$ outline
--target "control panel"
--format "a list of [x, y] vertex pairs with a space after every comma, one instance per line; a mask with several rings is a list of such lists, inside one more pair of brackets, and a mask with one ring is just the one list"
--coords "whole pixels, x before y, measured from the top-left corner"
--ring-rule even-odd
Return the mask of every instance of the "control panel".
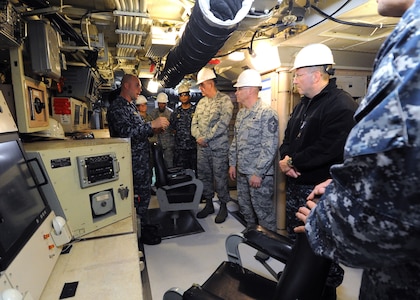
[[81, 188], [85, 188], [91, 186], [96, 185], [107, 182], [118, 180], [119, 176], [119, 165], [115, 153], [109, 153], [105, 154], [91, 156], [78, 156], [77, 159], [80, 181]]
[[68, 140], [28, 143], [24, 145], [27, 155], [31, 158], [39, 159], [44, 172], [51, 183], [42, 187], [50, 206], [56, 213], [66, 219], [72, 234], [76, 238], [89, 233], [132, 215], [134, 198], [132, 184], [130, 139], [121, 139], [109, 138], [107, 139]]

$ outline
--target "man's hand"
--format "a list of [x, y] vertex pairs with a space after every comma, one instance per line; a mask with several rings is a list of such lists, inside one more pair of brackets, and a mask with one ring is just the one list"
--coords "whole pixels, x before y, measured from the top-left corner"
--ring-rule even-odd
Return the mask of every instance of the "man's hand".
[[229, 169], [229, 173], [230, 179], [234, 181], [236, 178], [236, 167], [234, 166], [230, 166]]
[[[313, 209], [317, 205], [315, 202], [311, 201], [307, 201], [307, 206], [305, 207], [300, 207], [297, 213], [296, 212], [296, 217], [300, 220], [306, 224], [307, 217], [310, 213], [312, 208]], [[302, 226], [294, 227], [294, 232], [298, 233], [305, 232], [305, 228], [303, 224]]]
[[[332, 179], [329, 179], [315, 186], [311, 193], [308, 195], [307, 200], [307, 206], [305, 207], [300, 207], [297, 212], [295, 216], [306, 224], [306, 219], [310, 212], [317, 204], [316, 204], [318, 200], [325, 192], [326, 187], [331, 183]], [[304, 226], [299, 226], [294, 228], [295, 233], [304, 232], [305, 230]]]
[[166, 117], [159, 117], [150, 122], [152, 129], [159, 129], [166, 130], [170, 123], [169, 122]]
[[257, 188], [261, 187], [262, 179], [262, 178], [254, 174], [254, 175], [251, 176], [249, 182], [250, 187]]
[[200, 137], [196, 139], [197, 144], [202, 147], [207, 147], [208, 145], [204, 138], [202, 137]]
[[325, 191], [326, 187], [331, 183], [332, 179], [327, 179], [327, 180], [315, 186], [311, 193], [308, 195], [307, 200], [316, 201], [317, 198], [321, 198], [319, 197], [325, 193]]
[[287, 176], [295, 178], [299, 177], [301, 174], [296, 168], [289, 166], [288, 162], [290, 159], [290, 158], [287, 154], [283, 159], [279, 161], [279, 165], [281, 172], [282, 172]]

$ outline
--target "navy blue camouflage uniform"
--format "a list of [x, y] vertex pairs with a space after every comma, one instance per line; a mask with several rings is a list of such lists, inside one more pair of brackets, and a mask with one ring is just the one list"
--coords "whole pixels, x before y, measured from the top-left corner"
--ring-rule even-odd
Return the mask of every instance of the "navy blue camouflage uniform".
[[147, 215], [147, 211], [150, 201], [151, 195], [150, 176], [149, 161], [150, 149], [149, 138], [153, 133], [150, 123], [146, 123], [141, 116], [134, 103], [128, 101], [120, 95], [112, 101], [107, 111], [107, 119], [110, 135], [112, 137], [130, 138], [131, 142], [132, 164], [133, 183], [134, 193], [138, 197], [134, 199], [134, 204], [142, 222], [146, 222]]
[[355, 115], [357, 123], [349, 135], [345, 147], [345, 158], [344, 163], [331, 167], [332, 182], [327, 188], [317, 207], [312, 210], [305, 227], [309, 241], [316, 253], [329, 257], [349, 266], [364, 269], [360, 290], [359, 300], [420, 299], [420, 49], [420, 1], [416, 0], [409, 10], [404, 14], [397, 26], [382, 46], [375, 61], [374, 70], [367, 93]]
[[180, 106], [176, 108], [171, 115], [170, 124], [169, 128], [175, 131], [175, 139], [174, 162], [175, 167], [181, 167], [185, 169], [190, 169], [197, 170], [197, 144], [195, 139], [191, 133], [191, 124], [192, 120], [196, 107], [195, 105], [191, 105], [188, 109], [185, 109]]
[[[165, 163], [168, 168], [173, 168], [174, 146], [174, 136], [172, 130], [168, 129], [155, 134], [153, 138], [155, 140], [161, 145], [163, 151]], [[160, 112], [159, 108], [155, 108], [151, 113], [151, 116], [154, 120], [160, 117], [165, 117], [169, 122], [171, 118], [172, 111], [166, 107], [164, 111]]]

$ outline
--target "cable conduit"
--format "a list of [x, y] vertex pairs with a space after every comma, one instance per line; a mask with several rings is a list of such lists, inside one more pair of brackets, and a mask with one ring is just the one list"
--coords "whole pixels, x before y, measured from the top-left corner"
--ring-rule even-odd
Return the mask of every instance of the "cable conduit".
[[158, 77], [164, 87], [174, 87], [182, 80], [185, 75], [197, 72], [209, 62], [223, 45], [237, 27], [239, 23], [248, 13], [254, 0], [232, 0], [228, 1], [218, 0], [197, 0], [193, 8], [193, 10], [184, 32], [179, 42], [168, 54], [164, 68]]

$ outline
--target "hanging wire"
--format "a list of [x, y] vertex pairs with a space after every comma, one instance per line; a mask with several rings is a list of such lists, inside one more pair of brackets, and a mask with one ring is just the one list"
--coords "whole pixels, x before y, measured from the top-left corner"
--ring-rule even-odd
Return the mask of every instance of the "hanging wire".
[[317, 7], [311, 4], [311, 8], [315, 10], [319, 14], [327, 19], [337, 23], [346, 25], [363, 27], [378, 28], [391, 28], [396, 26], [396, 24], [376, 24], [360, 22], [350, 22], [334, 18], [333, 16], [336, 12], [340, 10], [341, 8], [334, 13], [330, 15], [329, 15]]

